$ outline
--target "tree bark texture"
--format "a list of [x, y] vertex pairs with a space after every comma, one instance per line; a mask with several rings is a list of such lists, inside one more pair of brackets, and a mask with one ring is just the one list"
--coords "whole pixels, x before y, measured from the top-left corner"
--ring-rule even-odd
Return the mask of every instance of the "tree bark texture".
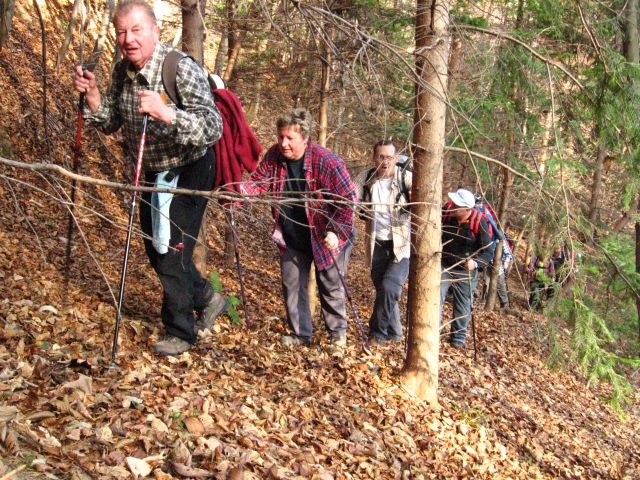
[[204, 58], [204, 25], [203, 21], [205, 5], [205, 0], [181, 0], [182, 18], [182, 50], [190, 55], [201, 64], [203, 64]]
[[417, 0], [415, 39], [416, 47], [416, 72], [419, 79], [416, 83], [416, 95], [413, 142], [414, 175], [412, 189], [412, 212], [414, 227], [410, 268], [408, 308], [410, 313], [406, 357], [402, 373], [402, 380], [405, 387], [430, 404], [437, 404], [438, 364], [440, 325], [441, 231], [441, 212], [444, 144], [446, 127], [446, 107], [445, 103], [450, 42], [449, 24], [450, 0]]
[[[507, 212], [513, 181], [513, 174], [508, 170], [503, 168], [503, 185], [501, 199], [497, 214], [498, 218], [496, 220], [499, 227], [505, 234], [506, 232]], [[496, 249], [489, 287], [485, 306], [485, 310], [489, 311], [493, 311], [495, 307], [497, 288], [497, 283], [499, 272], [499, 266], [502, 260], [503, 241], [500, 241]]]
[[[186, 53], [202, 64], [204, 57], [204, 25], [202, 21], [204, 10], [204, 0], [181, 0], [182, 18], [182, 50]], [[207, 251], [207, 243], [206, 236], [208, 224], [207, 219], [207, 211], [205, 210], [197, 241], [193, 253], [193, 260], [194, 264], [200, 273], [206, 278], [207, 276], [207, 265], [206, 261]]]
[[15, 8], [15, 0], [0, 0], [0, 49], [2, 48], [8, 37], [11, 28], [12, 20], [14, 14]]
[[606, 149], [598, 142], [596, 161], [594, 166], [592, 190], [589, 211], [589, 221], [593, 223], [597, 220], [600, 207], [601, 192], [603, 184], [603, 167], [606, 156]]

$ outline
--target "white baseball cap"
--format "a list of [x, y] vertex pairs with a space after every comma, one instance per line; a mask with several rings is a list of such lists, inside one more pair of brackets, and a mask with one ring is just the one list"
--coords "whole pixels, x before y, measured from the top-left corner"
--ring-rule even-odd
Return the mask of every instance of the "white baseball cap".
[[463, 189], [459, 189], [455, 192], [449, 192], [448, 196], [453, 202], [457, 206], [467, 208], [473, 208], [475, 205], [475, 201], [474, 194], [467, 190]]

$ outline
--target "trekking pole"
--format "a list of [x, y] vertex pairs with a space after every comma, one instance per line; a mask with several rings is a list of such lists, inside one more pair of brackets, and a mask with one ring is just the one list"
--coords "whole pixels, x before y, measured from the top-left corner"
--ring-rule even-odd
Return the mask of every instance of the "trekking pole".
[[[65, 256], [65, 269], [64, 280], [66, 286], [69, 282], [71, 257], [72, 243], [74, 227], [74, 211], [77, 187], [77, 180], [74, 178], [71, 185], [71, 190], [69, 211], [67, 229]], [[83, 112], [85, 104], [85, 93], [80, 93], [79, 97], [78, 106], [75, 141], [73, 147], [73, 156], [72, 169], [74, 174], [78, 173], [82, 156], [82, 138], [84, 123], [84, 116]], [[97, 60], [90, 59], [86, 66], [82, 69], [91, 72], [94, 70], [97, 64]], [[65, 296], [67, 290], [65, 287]]]
[[[362, 337], [363, 345], [363, 350], [368, 354], [372, 353], [370, 349], [368, 340], [364, 329], [363, 324], [356, 310], [349, 290], [345, 280], [338, 266], [337, 261], [331, 249], [327, 248], [331, 257], [333, 265], [336, 269], [338, 276], [345, 291], [346, 296], [350, 304], [351, 308], [353, 314], [360, 331]], [[327, 234], [326, 230], [322, 235], [324, 239]]]
[[476, 334], [475, 321], [473, 313], [473, 292], [471, 288], [472, 284], [471, 277], [471, 270], [467, 270], [468, 274], [468, 281], [470, 293], [470, 311], [472, 331], [473, 340], [474, 348], [474, 362], [477, 362], [477, 345]]
[[[125, 246], [120, 283], [118, 304], [117, 307], [111, 359], [111, 367], [115, 367], [115, 361], [118, 345], [118, 337], [121, 318], [121, 312], [124, 296], [124, 292], [129, 252], [132, 233], [132, 226], [135, 212], [136, 202], [138, 195], [137, 189], [133, 194], [129, 217], [128, 228]], [[134, 187], [138, 187], [141, 171], [144, 147], [146, 139], [146, 134], [148, 119], [148, 114], [144, 114], [143, 120], [142, 133], [140, 139], [138, 153], [135, 168], [134, 183]]]
[[241, 267], [239, 252], [237, 234], [233, 212], [233, 205], [231, 205], [229, 209], [225, 211], [232, 232], [234, 252], [236, 263], [236, 267], [240, 285], [241, 295], [245, 317], [246, 327], [249, 328], [250, 324], [249, 312], [246, 299], [245, 289], [242, 266]]
[[[75, 177], [72, 181], [69, 212], [67, 230], [65, 260], [65, 274], [64, 278], [65, 284], [68, 284], [70, 272], [71, 251], [74, 221], [74, 212], [77, 184]], [[75, 141], [73, 149], [74, 150], [72, 168], [74, 175], [78, 172], [80, 163], [82, 140], [82, 136], [84, 121], [83, 111], [85, 100], [85, 93], [80, 93], [78, 104], [78, 108]]]

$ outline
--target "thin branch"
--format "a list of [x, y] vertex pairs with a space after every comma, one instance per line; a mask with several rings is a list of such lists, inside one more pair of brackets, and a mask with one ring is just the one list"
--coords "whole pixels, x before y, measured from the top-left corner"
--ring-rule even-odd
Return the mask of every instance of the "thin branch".
[[520, 46], [530, 52], [535, 57], [547, 64], [562, 71], [567, 76], [581, 89], [585, 88], [583, 84], [565, 67], [559, 63], [547, 58], [525, 43], [505, 33], [479, 27], [468, 25], [458, 25], [457, 27], [465, 30], [476, 31], [508, 40]]

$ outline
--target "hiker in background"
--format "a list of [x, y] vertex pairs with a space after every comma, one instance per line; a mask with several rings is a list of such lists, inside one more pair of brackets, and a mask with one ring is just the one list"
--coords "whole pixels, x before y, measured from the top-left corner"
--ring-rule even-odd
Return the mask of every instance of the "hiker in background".
[[[124, 0], [116, 7], [113, 18], [117, 42], [124, 58], [114, 68], [108, 95], [101, 95], [94, 75], [80, 66], [75, 69], [74, 87], [86, 98], [84, 115], [89, 122], [108, 135], [123, 128], [125, 158], [135, 163], [144, 117], [149, 116], [143, 166], [145, 184], [194, 190], [211, 190], [216, 174], [216, 164], [213, 146], [222, 134], [222, 121], [214, 102], [204, 70], [188, 57], [178, 63], [176, 87], [182, 100], [181, 108], [163, 98], [165, 92], [161, 78], [162, 64], [171, 47], [159, 43], [159, 28], [152, 8], [143, 0]], [[207, 201], [204, 197], [180, 195], [170, 196], [162, 207], [152, 208], [152, 202], [158, 203], [158, 196], [144, 191], [140, 207], [140, 219], [147, 255], [162, 284], [164, 290], [161, 315], [167, 334], [152, 346], [161, 355], [177, 355], [189, 349], [197, 340], [196, 329], [212, 325], [218, 315], [226, 311], [226, 302], [199, 273], [192, 261], [192, 255]]]
[[[323, 319], [331, 337], [332, 344], [339, 347], [345, 346], [347, 325], [345, 295], [339, 275], [345, 276], [354, 238], [353, 203], [356, 199], [355, 188], [343, 161], [338, 155], [310, 141], [313, 120], [308, 110], [297, 108], [276, 119], [278, 142], [269, 149], [253, 175], [242, 186], [244, 193], [252, 195], [268, 192], [278, 199], [298, 199], [299, 202], [273, 204], [272, 211], [275, 223], [273, 237], [279, 249], [282, 285], [288, 320], [291, 333], [280, 338], [283, 345], [309, 345], [312, 338], [312, 322], [307, 287], [311, 266], [314, 261]], [[340, 272], [334, 266], [330, 253], [335, 256]]]
[[366, 263], [371, 267], [371, 278], [376, 291], [374, 307], [369, 322], [369, 334], [372, 342], [400, 341], [403, 337], [398, 303], [409, 272], [411, 218], [408, 206], [412, 177], [412, 173], [406, 165], [398, 163], [398, 156], [395, 145], [391, 141], [383, 140], [374, 145], [372, 155], [372, 166], [359, 174], [355, 181], [359, 199], [361, 216], [366, 221], [365, 248]]
[[[510, 266], [513, 260], [513, 255], [505, 234], [504, 240], [502, 243], [502, 251], [497, 280], [497, 293], [501, 309], [509, 309], [509, 301], [506, 278]], [[490, 277], [493, 266], [493, 259], [492, 262], [492, 267], [484, 270], [484, 285], [482, 298], [484, 301], [487, 297], [490, 284]]]
[[554, 265], [552, 260], [539, 255], [536, 255], [531, 258], [529, 265], [525, 271], [529, 279], [529, 288], [530, 292], [529, 301], [529, 306], [532, 311], [541, 311], [543, 307], [543, 302], [552, 281], [554, 281], [555, 275]]
[[451, 324], [449, 342], [453, 348], [463, 348], [466, 338], [468, 325], [471, 320], [471, 310], [473, 299], [479, 276], [479, 271], [485, 269], [492, 262], [491, 239], [491, 227], [488, 222], [485, 215], [475, 208], [475, 199], [473, 193], [464, 189], [460, 189], [455, 192], [447, 194], [451, 200], [443, 206], [442, 229], [442, 243], [443, 247], [442, 260], [441, 289], [441, 314], [447, 291], [451, 288], [453, 292], [453, 319]]
[[550, 260], [553, 265], [553, 276], [550, 283], [547, 288], [547, 299], [553, 298], [556, 292], [560, 287], [558, 283], [565, 279], [560, 277], [565, 275], [563, 267], [566, 260], [565, 248], [563, 244], [555, 247], [551, 255]]

